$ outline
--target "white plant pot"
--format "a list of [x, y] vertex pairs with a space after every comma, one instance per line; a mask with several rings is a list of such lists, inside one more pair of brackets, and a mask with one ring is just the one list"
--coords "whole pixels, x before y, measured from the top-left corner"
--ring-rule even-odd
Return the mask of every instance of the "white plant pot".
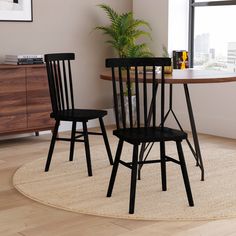
[[[125, 113], [126, 127], [130, 127], [129, 114], [129, 107], [128, 96], [125, 96], [124, 94]], [[132, 111], [133, 125], [135, 125], [137, 121], [136, 112], [136, 96], [134, 95], [133, 94], [131, 98], [132, 106]], [[119, 123], [120, 127], [123, 127], [122, 120], [122, 118], [121, 113], [122, 115], [121, 106], [121, 99], [120, 95], [117, 96], [118, 100], [118, 105]]]

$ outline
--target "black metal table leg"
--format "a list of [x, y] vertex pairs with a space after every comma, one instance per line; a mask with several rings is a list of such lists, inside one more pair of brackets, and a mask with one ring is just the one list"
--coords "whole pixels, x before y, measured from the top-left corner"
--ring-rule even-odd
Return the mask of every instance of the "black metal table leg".
[[[204, 168], [201, 154], [199, 142], [195, 123], [194, 118], [191, 102], [187, 84], [184, 84], [184, 88], [185, 92], [186, 100], [189, 116], [189, 120], [190, 122], [193, 139], [194, 147], [192, 145], [189, 140], [190, 139], [186, 139], [188, 145], [196, 161], [196, 165], [200, 168], [201, 172], [201, 180], [204, 181]], [[170, 84], [169, 97], [169, 108], [164, 118], [164, 122], [170, 114], [172, 114], [177, 124], [181, 131], [184, 131], [177, 117], [172, 108], [172, 104], [173, 97], [172, 99], [173, 91], [173, 86], [174, 85]], [[154, 144], [150, 145], [149, 149], [148, 148], [149, 144], [146, 143], [142, 143], [139, 155], [139, 161], [147, 160], [146, 159], [147, 157], [153, 145]], [[150, 105], [150, 107], [148, 117], [148, 124], [150, 124], [152, 111], [152, 105]], [[140, 181], [141, 177], [141, 169], [143, 165], [141, 163], [138, 168], [138, 178]], [[156, 86], [156, 94], [157, 92], [158, 86], [157, 88]]]
[[184, 84], [184, 88], [186, 100], [189, 116], [189, 117], [191, 128], [193, 139], [194, 144], [196, 153], [196, 155], [198, 159], [199, 166], [201, 170], [201, 180], [204, 181], [204, 168], [202, 159], [201, 154], [199, 142], [195, 124], [193, 112], [191, 102], [188, 88], [187, 84]]
[[[185, 131], [184, 130], [181, 125], [175, 113], [172, 108], [172, 104], [173, 90], [172, 86], [174, 85], [170, 84], [169, 97], [169, 109], [166, 114], [164, 120], [165, 121], [170, 114], [172, 114], [177, 124], [181, 131]], [[196, 152], [188, 138], [187, 137], [186, 141], [196, 161], [196, 166], [200, 166], [199, 161], [198, 154], [197, 156]]]

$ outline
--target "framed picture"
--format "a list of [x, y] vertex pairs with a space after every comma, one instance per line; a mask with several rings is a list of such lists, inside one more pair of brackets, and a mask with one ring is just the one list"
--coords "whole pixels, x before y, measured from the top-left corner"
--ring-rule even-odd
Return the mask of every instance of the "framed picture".
[[32, 22], [33, 20], [32, 0], [0, 0], [0, 21], [21, 21]]

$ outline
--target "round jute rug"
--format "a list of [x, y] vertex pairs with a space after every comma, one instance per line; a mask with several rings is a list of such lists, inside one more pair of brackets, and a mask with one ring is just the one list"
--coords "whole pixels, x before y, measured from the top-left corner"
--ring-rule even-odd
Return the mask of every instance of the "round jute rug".
[[[144, 166], [142, 170], [142, 180], [138, 181], [137, 187], [135, 215], [128, 215], [130, 176], [130, 170], [120, 165], [112, 197], [107, 199], [106, 194], [111, 171], [103, 144], [91, 147], [93, 170], [93, 176], [88, 178], [87, 173], [84, 151], [79, 148], [76, 149], [75, 161], [71, 162], [68, 161], [68, 152], [63, 152], [53, 156], [51, 167], [49, 172], [45, 173], [44, 168], [46, 157], [26, 164], [17, 170], [13, 178], [14, 185], [21, 193], [30, 198], [44, 204], [69, 211], [101, 216], [131, 219], [154, 220], [193, 220], [216, 219], [232, 217], [236, 217], [236, 150], [223, 148], [218, 144], [202, 145], [202, 154], [204, 161], [206, 173], [206, 177], [205, 181], [200, 181], [200, 171], [196, 166], [192, 155], [188, 147], [184, 144], [184, 150], [195, 206], [189, 208], [180, 168], [180, 167], [173, 163], [167, 163], [167, 176], [168, 190], [165, 192], [161, 191], [160, 170], [159, 164], [149, 164]], [[167, 143], [167, 155], [177, 158], [177, 154], [175, 144]], [[125, 145], [122, 154], [123, 159], [131, 159], [132, 155], [132, 150], [130, 145]], [[156, 144], [150, 154], [149, 159], [158, 158], [159, 154], [159, 146]], [[115, 142], [113, 148], [115, 151]]]

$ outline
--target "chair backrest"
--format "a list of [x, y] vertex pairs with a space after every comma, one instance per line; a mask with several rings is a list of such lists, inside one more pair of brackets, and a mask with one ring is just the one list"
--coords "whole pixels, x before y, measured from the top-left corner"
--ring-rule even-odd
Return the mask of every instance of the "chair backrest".
[[[171, 58], [159, 58], [153, 57], [151, 58], [114, 58], [106, 59], [106, 67], [111, 68], [112, 74], [113, 94], [116, 122], [117, 129], [124, 128], [130, 128], [151, 127], [149, 126], [155, 127], [161, 125], [162, 129], [164, 126], [164, 106], [165, 94], [164, 71], [164, 67], [171, 65]], [[161, 102], [160, 123], [157, 125], [157, 114], [156, 101], [157, 97], [158, 79], [161, 84]], [[133, 99], [133, 94], [135, 94], [135, 99]]]
[[52, 106], [53, 112], [56, 115], [58, 111], [62, 111], [70, 109], [74, 109], [74, 105], [73, 86], [72, 82], [71, 63], [70, 61], [75, 59], [75, 54], [73, 53], [55, 53], [51, 54], [45, 54], [44, 59], [45, 59], [47, 71], [49, 87]]

